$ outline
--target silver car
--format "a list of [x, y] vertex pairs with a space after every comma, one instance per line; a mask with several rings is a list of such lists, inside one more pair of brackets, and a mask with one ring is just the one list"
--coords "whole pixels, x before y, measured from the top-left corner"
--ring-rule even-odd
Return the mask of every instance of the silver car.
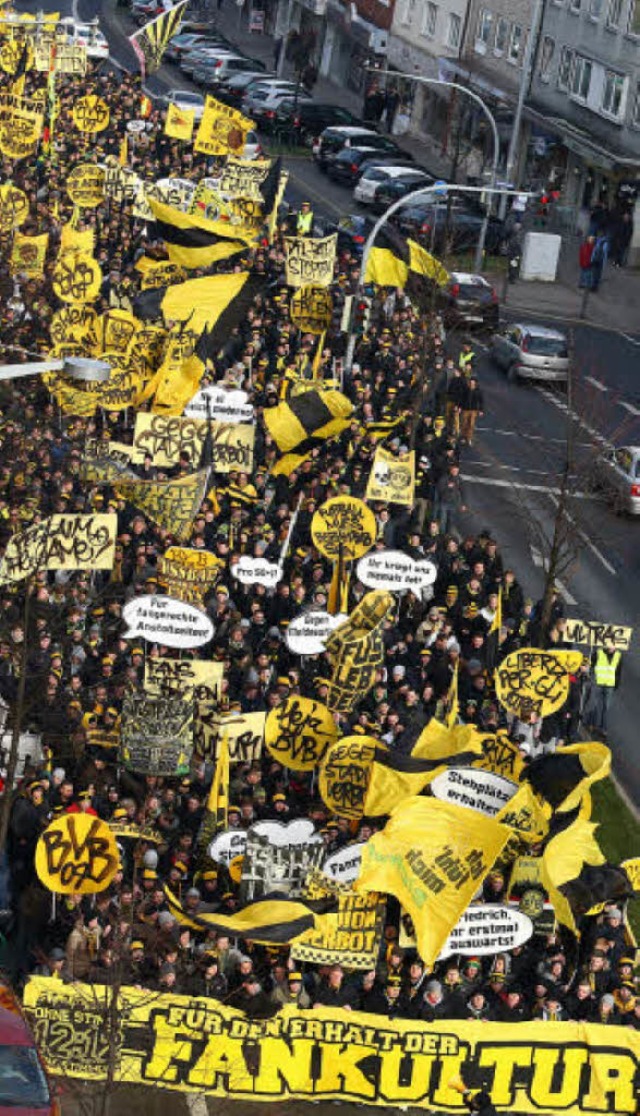
[[594, 466], [594, 476], [597, 486], [603, 489], [616, 512], [640, 516], [640, 446], [625, 446], [614, 449], [606, 450], [595, 459]]
[[517, 323], [510, 325], [492, 336], [490, 354], [495, 363], [505, 370], [510, 381], [515, 383], [519, 378], [554, 383], [567, 383], [569, 368], [569, 357], [567, 336], [561, 331], [527, 323]]

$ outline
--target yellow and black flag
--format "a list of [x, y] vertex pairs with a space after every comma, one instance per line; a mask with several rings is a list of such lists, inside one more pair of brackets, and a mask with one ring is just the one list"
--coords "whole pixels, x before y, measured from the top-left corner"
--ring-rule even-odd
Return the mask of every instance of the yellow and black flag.
[[489, 672], [493, 672], [497, 663], [499, 647], [500, 633], [502, 626], [502, 590], [500, 589], [498, 593], [498, 600], [494, 616], [487, 635], [486, 650], [486, 667]]
[[229, 799], [229, 778], [230, 774], [228, 733], [225, 732], [220, 739], [215, 772], [209, 794], [203, 819], [198, 837], [198, 849], [201, 860], [208, 859], [208, 848], [210, 843], [217, 834], [227, 828], [227, 823]]
[[542, 858], [542, 881], [548, 893], [558, 921], [579, 937], [579, 920], [593, 908], [608, 901], [620, 902], [633, 895], [633, 889], [623, 868], [608, 864], [595, 838], [597, 825], [579, 816], [579, 806], [569, 813], [553, 815]]
[[240, 911], [229, 916], [215, 911], [187, 912], [169, 889], [165, 887], [165, 898], [169, 911], [180, 925], [202, 932], [213, 929], [223, 934], [262, 944], [286, 945], [311, 927], [322, 928], [323, 922], [322, 915], [337, 909], [337, 900], [290, 900], [285, 897], [269, 896], [250, 904]]
[[607, 777], [611, 767], [611, 752], [607, 746], [599, 742], [585, 742], [567, 746], [552, 754], [543, 755], [535, 758], [528, 764], [522, 780], [529, 782], [535, 792], [543, 798], [553, 809], [563, 812], [569, 811], [578, 806], [593, 783]]
[[155, 218], [155, 236], [164, 240], [170, 262], [188, 269], [208, 267], [214, 263], [246, 250], [248, 245], [255, 237], [253, 229], [249, 232], [240, 225], [231, 225], [210, 220], [195, 214], [191, 214], [150, 198], [149, 203]]
[[303, 454], [337, 436], [349, 426], [353, 409], [352, 404], [345, 394], [334, 390], [322, 391], [312, 390], [292, 397], [264, 411], [264, 421], [269, 433], [282, 454], [296, 449], [298, 454]]
[[170, 40], [178, 33], [188, 0], [182, 0], [178, 4], [157, 16], [128, 38], [138, 58], [143, 82], [147, 73], [152, 73], [159, 68], [166, 48]]
[[415, 241], [405, 236], [386, 225], [378, 235], [367, 261], [365, 276], [365, 281], [376, 285], [405, 288], [410, 276], [420, 276], [431, 280], [441, 287], [449, 281], [449, 274], [439, 261]]

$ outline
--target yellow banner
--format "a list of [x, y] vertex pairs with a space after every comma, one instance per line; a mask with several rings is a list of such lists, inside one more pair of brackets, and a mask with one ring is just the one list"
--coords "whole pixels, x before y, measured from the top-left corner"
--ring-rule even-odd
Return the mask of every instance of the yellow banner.
[[116, 514], [76, 515], [57, 514], [12, 536], [6, 546], [5, 552], [0, 564], [0, 583], [19, 581], [39, 569], [112, 569], [117, 528], [117, 518]]
[[[324, 1008], [308, 1012], [287, 1006], [272, 1020], [249, 1020], [243, 1013], [212, 999], [160, 994], [125, 986], [119, 990], [116, 1081], [243, 1100], [336, 1100], [388, 1108], [410, 1106], [463, 1114], [469, 1110], [453, 1084], [468, 1063], [481, 1065], [492, 1082], [491, 1099], [501, 1110], [529, 1114], [561, 1111], [567, 1116], [636, 1115], [637, 1109], [636, 1075], [640, 1056], [640, 1033], [629, 1027], [535, 1021], [524, 1025], [445, 1020], [429, 1024]], [[32, 977], [25, 986], [24, 1005], [51, 1073], [97, 1081], [106, 1080], [110, 1045], [106, 1022], [112, 989], [98, 985], [67, 984], [51, 977]]]
[[170, 547], [166, 553], [158, 558], [157, 568], [160, 581], [167, 595], [191, 604], [199, 608], [204, 609], [204, 595], [209, 592], [224, 565], [222, 561], [208, 552], [179, 547]]
[[53, 345], [63, 344], [67, 342], [78, 342], [90, 348], [93, 344], [93, 340], [89, 340], [94, 332], [98, 317], [96, 313], [91, 307], [78, 304], [73, 304], [64, 307], [53, 315], [50, 326], [50, 337]]
[[77, 129], [85, 133], [93, 134], [103, 131], [108, 127], [110, 119], [110, 112], [109, 107], [103, 99], [96, 95], [86, 95], [75, 102], [72, 112], [73, 121]]
[[43, 275], [49, 239], [49, 234], [45, 233], [38, 236], [29, 237], [16, 233], [13, 243], [11, 259], [11, 269], [13, 274], [21, 273], [30, 277], [38, 277]]
[[[150, 454], [154, 465], [168, 467], [178, 462], [180, 453], [188, 453], [193, 467], [199, 463], [208, 425], [206, 421], [179, 417], [169, 417], [139, 413], [136, 417], [133, 445], [132, 462], [137, 463], [143, 462], [146, 454]], [[226, 473], [236, 470], [251, 473], [253, 465], [254, 426], [247, 424], [232, 424], [212, 422], [212, 465], [216, 471]]]
[[260, 758], [263, 748], [266, 713], [261, 712], [225, 715], [212, 710], [207, 713], [201, 705], [200, 719], [196, 726], [194, 736], [194, 753], [198, 758], [213, 761], [217, 758], [220, 742], [226, 737], [229, 747], [229, 758], [232, 763], [241, 763], [252, 762]]
[[36, 103], [22, 98], [5, 95], [0, 102], [0, 150], [7, 158], [18, 160], [33, 154], [42, 133], [44, 121], [44, 113], [31, 107]]
[[224, 667], [224, 663], [191, 659], [147, 658], [145, 662], [145, 689], [150, 695], [166, 697], [179, 693], [186, 698], [192, 697], [195, 702], [215, 705], [221, 694]]
[[164, 131], [168, 137], [177, 139], [187, 142], [191, 141], [194, 127], [195, 115], [195, 110], [180, 109], [176, 104], [171, 103], [168, 108], [165, 123]]
[[207, 155], [224, 155], [241, 154], [245, 146], [247, 134], [253, 126], [253, 122], [231, 107], [208, 96], [205, 103], [205, 108], [194, 143], [194, 151]]
[[414, 500], [415, 474], [415, 451], [398, 457], [379, 446], [376, 450], [375, 456], [367, 484], [366, 500], [388, 502], [412, 507]]
[[35, 45], [34, 67], [36, 71], [70, 74], [82, 77], [87, 71], [87, 47], [80, 43], [60, 43], [42, 42]]
[[290, 316], [295, 325], [303, 332], [320, 335], [331, 326], [333, 311], [333, 300], [330, 292], [326, 287], [304, 286], [298, 288], [292, 296], [290, 304]]
[[352, 970], [362, 969], [369, 970], [376, 968], [386, 909], [386, 899], [373, 892], [358, 894], [350, 885], [331, 880], [316, 868], [312, 868], [305, 882], [305, 899], [315, 900], [336, 897], [338, 902], [338, 911], [325, 914], [319, 924], [301, 934], [292, 944], [291, 955], [295, 960], [316, 964], [340, 964]]
[[267, 159], [245, 160], [230, 156], [225, 163], [218, 186], [220, 192], [231, 197], [257, 198], [261, 197], [260, 186], [268, 175], [271, 165], [271, 160]]
[[67, 252], [81, 253], [92, 257], [95, 245], [95, 237], [94, 230], [90, 228], [89, 229], [79, 230], [75, 228], [72, 220], [61, 227], [61, 234], [59, 256], [63, 256]]

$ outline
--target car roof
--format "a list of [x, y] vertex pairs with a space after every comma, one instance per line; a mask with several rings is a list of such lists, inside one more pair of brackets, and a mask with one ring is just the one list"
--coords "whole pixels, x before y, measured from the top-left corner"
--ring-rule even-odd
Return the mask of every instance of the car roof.
[[462, 272], [451, 272], [450, 277], [453, 281], [460, 284], [484, 286], [491, 286], [484, 277], [478, 274]]
[[518, 328], [530, 334], [530, 335], [566, 341], [567, 337], [565, 333], [553, 328], [541, 326], [533, 323], [521, 322], [517, 322], [512, 324], [512, 328]]
[[368, 128], [362, 125], [331, 125], [324, 131], [328, 132], [335, 133], [346, 138], [356, 135], [379, 134], [372, 128]]
[[[378, 169], [383, 172], [391, 178], [399, 178], [405, 176], [413, 177], [418, 176], [423, 177], [429, 177], [427, 173], [417, 168], [413, 169], [409, 164], [405, 165], [395, 164], [387, 165], [381, 164]], [[371, 169], [377, 169], [372, 167]]]

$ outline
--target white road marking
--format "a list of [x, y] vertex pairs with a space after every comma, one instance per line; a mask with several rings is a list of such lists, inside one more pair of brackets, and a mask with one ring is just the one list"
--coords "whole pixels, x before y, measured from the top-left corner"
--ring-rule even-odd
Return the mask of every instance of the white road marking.
[[[615, 568], [602, 553], [585, 532], [576, 522], [569, 512], [565, 510], [565, 515], [567, 519], [573, 526], [594, 555], [609, 573], [616, 577], [618, 572]], [[554, 495], [550, 493], [550, 498], [556, 507], [558, 506], [558, 498]]]
[[622, 407], [635, 417], [640, 416], [640, 410], [632, 405], [624, 401], [618, 400], [619, 405]]
[[569, 408], [566, 402], [548, 390], [535, 384], [535, 389], [549, 402], [562, 412], [569, 415], [579, 427], [586, 431], [597, 442], [607, 448], [613, 448], [613, 444], [600, 433], [583, 420], [573, 409]]
[[[553, 438], [517, 431], [478, 425], [476, 428], [476, 432], [489, 433], [501, 436], [510, 437], [517, 437], [528, 441], [543, 442], [547, 444], [555, 444], [566, 445], [566, 438]], [[592, 442], [579, 442], [573, 443], [581, 448], [593, 448]]]
[[[524, 483], [519, 481], [481, 476], [476, 476], [462, 472], [461, 476], [464, 481], [470, 483], [474, 483], [496, 487], [535, 492], [541, 492], [548, 495], [560, 495], [560, 488], [545, 485]], [[572, 491], [570, 494], [571, 498], [582, 499], [593, 499], [593, 494], [581, 491]]]
[[620, 335], [632, 344], [636, 346], [640, 346], [640, 340], [634, 338], [630, 336], [625, 333], [621, 333]]
[[602, 392], [608, 392], [609, 388], [603, 383], [599, 380], [591, 376], [586, 376], [584, 379], [598, 390]]
[[[578, 603], [564, 584], [557, 576], [554, 581], [560, 594], [566, 603], [570, 605], [575, 605]], [[541, 553], [537, 548], [530, 544], [530, 550], [533, 563], [536, 567], [541, 568], [546, 571], [547, 565], [546, 561]]]

